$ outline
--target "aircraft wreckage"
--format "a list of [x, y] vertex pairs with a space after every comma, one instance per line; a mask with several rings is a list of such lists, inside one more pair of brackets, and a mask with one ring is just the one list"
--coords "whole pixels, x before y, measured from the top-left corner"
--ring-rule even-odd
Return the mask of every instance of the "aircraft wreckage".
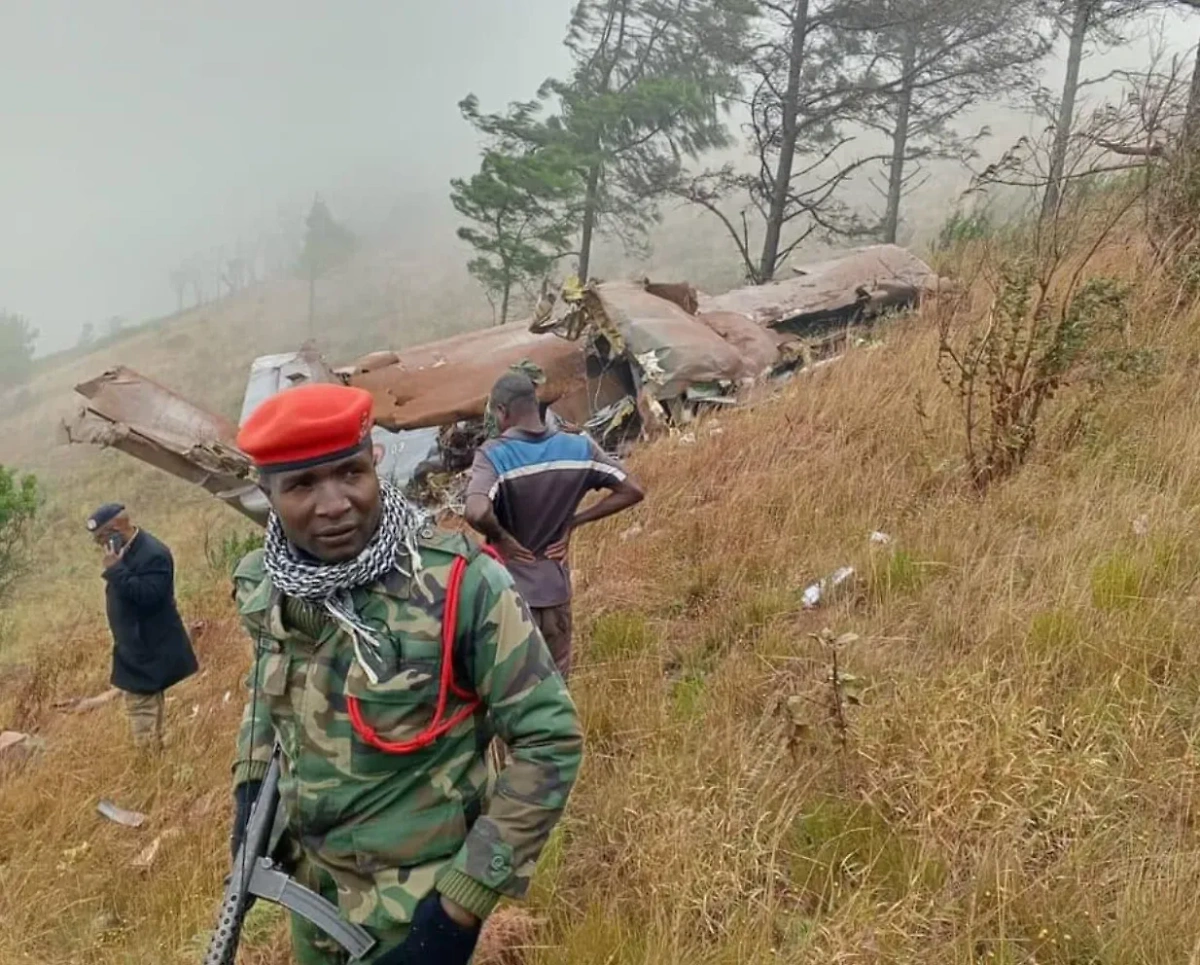
[[[307, 381], [339, 381], [369, 390], [375, 400], [373, 436], [381, 474], [428, 505], [459, 510], [461, 478], [487, 431], [487, 395], [496, 378], [515, 365], [533, 374], [547, 418], [584, 430], [610, 449], [691, 419], [702, 408], [735, 404], [747, 385], [788, 374], [840, 350], [848, 328], [912, 306], [947, 285], [921, 260], [897, 245], [877, 245], [853, 249], [794, 270], [794, 278], [709, 296], [684, 283], [594, 282], [543, 300], [538, 318], [470, 332], [402, 351], [373, 352], [343, 367], [332, 367], [310, 346], [293, 353], [259, 357], [252, 364], [238, 424], [270, 395]], [[64, 441], [113, 447], [202, 487], [258, 523], [265, 522], [268, 505], [255, 484], [249, 459], [235, 447], [237, 426], [130, 368], [118, 367], [75, 387], [84, 400], [78, 415], [61, 426]]]

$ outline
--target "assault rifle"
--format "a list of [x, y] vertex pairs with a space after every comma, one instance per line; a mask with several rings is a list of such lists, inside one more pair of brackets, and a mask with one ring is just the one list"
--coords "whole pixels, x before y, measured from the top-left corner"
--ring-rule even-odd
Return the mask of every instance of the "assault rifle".
[[275, 902], [300, 915], [324, 931], [347, 951], [351, 961], [359, 961], [374, 946], [374, 939], [361, 927], [344, 921], [333, 904], [297, 882], [276, 866], [271, 857], [273, 833], [279, 801], [280, 747], [276, 744], [261, 788], [252, 806], [244, 836], [225, 887], [216, 930], [209, 943], [202, 965], [234, 965], [243, 921], [250, 904], [259, 898]]

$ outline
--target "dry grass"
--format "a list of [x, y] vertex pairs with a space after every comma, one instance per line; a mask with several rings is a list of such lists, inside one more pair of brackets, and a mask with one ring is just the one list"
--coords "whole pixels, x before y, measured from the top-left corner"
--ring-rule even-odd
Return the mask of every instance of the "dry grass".
[[[593, 529], [576, 549], [580, 665], [573, 688], [587, 727], [588, 757], [567, 817], [548, 848], [529, 909], [543, 923], [522, 941], [528, 965], [716, 965], [777, 962], [1170, 965], [1198, 961], [1200, 862], [1195, 816], [1196, 739], [1200, 728], [1196, 520], [1200, 489], [1200, 305], [1174, 303], [1135, 245], [1121, 244], [1093, 267], [1144, 283], [1131, 338], [1165, 352], [1165, 368], [1151, 384], [1114, 384], [1094, 411], [1080, 412], [1070, 391], [1059, 398], [1029, 465], [979, 499], [964, 478], [954, 402], [936, 382], [936, 325], [922, 318], [898, 322], [881, 348], [861, 349], [750, 408], [700, 426], [694, 446], [664, 439], [633, 460], [651, 495], [633, 515]], [[171, 746], [162, 764], [142, 767], [126, 752], [119, 705], [80, 718], [53, 716], [47, 700], [71, 690], [103, 689], [106, 655], [93, 562], [58, 536], [42, 558], [74, 576], [17, 600], [16, 646], [36, 656], [44, 683], [16, 679], [11, 688], [46, 748], [0, 780], [0, 961], [14, 964], [195, 962], [197, 937], [209, 926], [226, 860], [227, 780], [238, 701], [223, 702], [245, 663], [223, 576], [201, 560], [202, 517], [219, 527], [235, 525], [156, 477], [133, 476], [139, 498], [160, 494], [143, 516], [176, 546], [184, 565], [186, 615], [207, 621], [198, 645], [206, 673], [179, 688], [170, 705]], [[830, 652], [811, 633], [858, 633], [839, 656], [849, 691], [847, 748], [828, 719]], [[815, 613], [800, 609], [803, 586], [846, 563], [858, 570], [852, 592]], [[246, 962], [287, 962], [282, 925], [267, 913], [251, 930]], [[93, 812], [101, 795], [150, 813], [138, 832], [107, 824]], [[179, 826], [148, 875], [129, 866], [157, 832]], [[62, 629], [76, 612], [83, 628], [70, 637]], [[868, 541], [875, 529], [892, 535], [887, 546]], [[94, 498], [94, 479], [70, 498]]]

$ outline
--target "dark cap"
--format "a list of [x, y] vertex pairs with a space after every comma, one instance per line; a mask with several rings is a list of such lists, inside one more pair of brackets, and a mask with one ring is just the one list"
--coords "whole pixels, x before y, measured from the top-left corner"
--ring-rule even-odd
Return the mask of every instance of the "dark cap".
[[107, 503], [98, 508], [87, 520], [86, 527], [89, 532], [94, 532], [110, 522], [125, 511], [125, 505], [118, 503]]

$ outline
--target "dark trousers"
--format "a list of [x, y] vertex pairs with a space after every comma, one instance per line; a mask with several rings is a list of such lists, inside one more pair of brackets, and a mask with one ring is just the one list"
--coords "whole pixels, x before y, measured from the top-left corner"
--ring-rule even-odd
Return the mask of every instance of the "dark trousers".
[[569, 677], [572, 659], [572, 620], [571, 603], [567, 602], [557, 606], [531, 609], [532, 616], [542, 635], [560, 673], [565, 682]]

